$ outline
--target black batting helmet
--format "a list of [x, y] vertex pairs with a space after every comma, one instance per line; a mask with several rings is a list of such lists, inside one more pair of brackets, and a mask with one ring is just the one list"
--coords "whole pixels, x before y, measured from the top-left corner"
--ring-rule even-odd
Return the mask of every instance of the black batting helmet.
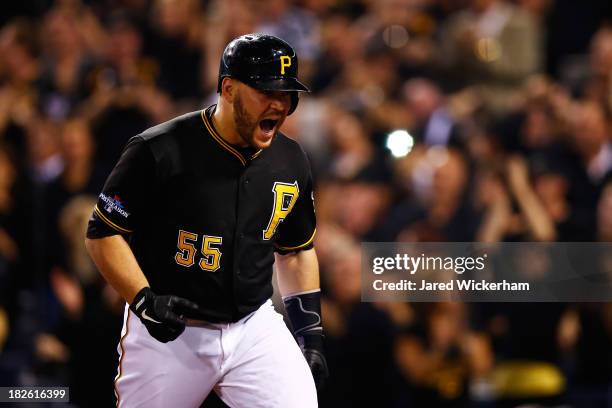
[[292, 103], [289, 111], [289, 115], [296, 109], [298, 102], [298, 92], [309, 92], [308, 88], [297, 79], [298, 67], [298, 58], [293, 48], [286, 42], [272, 35], [258, 34], [247, 34], [232, 40], [226, 47], [221, 58], [220, 65], [217, 92], [221, 93], [221, 85], [224, 77], [232, 77], [256, 89], [267, 91], [286, 91], [291, 92], [291, 99]]

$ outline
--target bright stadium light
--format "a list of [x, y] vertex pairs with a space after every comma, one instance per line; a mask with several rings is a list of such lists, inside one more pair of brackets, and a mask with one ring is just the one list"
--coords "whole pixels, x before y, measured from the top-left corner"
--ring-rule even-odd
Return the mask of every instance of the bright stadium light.
[[405, 130], [395, 130], [388, 134], [386, 141], [386, 148], [390, 150], [391, 154], [396, 158], [400, 158], [405, 156], [410, 153], [414, 145], [414, 138]]

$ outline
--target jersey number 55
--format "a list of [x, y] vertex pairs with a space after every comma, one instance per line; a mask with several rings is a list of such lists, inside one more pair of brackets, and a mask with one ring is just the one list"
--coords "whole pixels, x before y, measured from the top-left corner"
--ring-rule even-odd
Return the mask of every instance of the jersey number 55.
[[[201, 269], [206, 271], [213, 272], [217, 271], [220, 267], [221, 254], [220, 247], [222, 244], [222, 237], [207, 235], [203, 235], [201, 250], [201, 257], [198, 263]], [[198, 234], [182, 230], [179, 230], [177, 246], [178, 250], [175, 256], [176, 263], [184, 267], [190, 267], [194, 265], [197, 251], [195, 245], [198, 241]]]

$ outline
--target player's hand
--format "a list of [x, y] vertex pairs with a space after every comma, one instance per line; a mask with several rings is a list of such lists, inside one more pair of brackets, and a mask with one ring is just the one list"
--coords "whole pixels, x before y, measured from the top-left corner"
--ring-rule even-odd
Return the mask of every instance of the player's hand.
[[150, 335], [159, 341], [163, 343], [175, 340], [185, 330], [185, 322], [183, 318], [184, 314], [196, 314], [201, 312], [197, 304], [180, 297], [167, 295], [163, 296], [156, 295], [149, 287], [144, 287], [135, 297], [130, 308], [140, 319], [147, 329]]
[[[329, 376], [329, 372], [326, 360], [322, 350], [322, 336], [317, 334], [312, 335], [305, 335], [303, 339], [299, 339], [298, 342], [303, 343], [303, 354], [311, 370], [315, 382], [316, 388], [319, 392], [323, 388]], [[320, 338], [318, 339], [310, 336], [316, 336]]]
[[292, 326], [294, 335], [299, 346], [311, 370], [317, 390], [320, 391], [324, 386], [329, 376], [327, 363], [323, 353], [323, 332], [321, 315], [320, 296], [320, 291], [319, 289], [285, 297], [284, 296], [283, 301]]
[[316, 387], [317, 391], [320, 391], [325, 385], [329, 376], [328, 366], [323, 351], [323, 337], [322, 332], [307, 332], [297, 336], [296, 339], [310, 368]]

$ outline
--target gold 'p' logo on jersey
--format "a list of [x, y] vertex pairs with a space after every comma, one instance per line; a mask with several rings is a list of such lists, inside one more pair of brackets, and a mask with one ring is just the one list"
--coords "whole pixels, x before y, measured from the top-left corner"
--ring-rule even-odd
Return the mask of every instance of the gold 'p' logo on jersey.
[[287, 56], [281, 56], [280, 58], [281, 70], [281, 74], [284, 75], [285, 73], [285, 68], [289, 68], [291, 65], [291, 57]]
[[288, 216], [296, 202], [299, 194], [299, 188], [296, 180], [293, 184], [279, 182], [275, 182], [272, 190], [274, 194], [274, 206], [272, 214], [267, 227], [263, 232], [263, 240], [270, 240], [280, 223]]

